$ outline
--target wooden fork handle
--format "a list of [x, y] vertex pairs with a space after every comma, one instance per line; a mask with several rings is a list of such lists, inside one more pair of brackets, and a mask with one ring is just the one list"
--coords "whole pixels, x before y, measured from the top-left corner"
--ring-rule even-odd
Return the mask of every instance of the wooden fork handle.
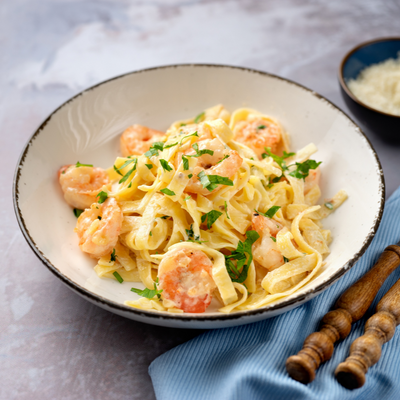
[[350, 348], [350, 356], [336, 368], [335, 375], [339, 383], [343, 386], [349, 389], [359, 388], [365, 384], [365, 375], [370, 367], [380, 360], [382, 345], [387, 342], [393, 337], [396, 327], [400, 322], [400, 278], [379, 302], [376, 309], [377, 313], [370, 317], [366, 323], [364, 335], [356, 339], [352, 344]]
[[321, 363], [331, 358], [334, 350], [334, 344], [337, 340], [346, 338], [351, 330], [351, 325], [363, 316], [371, 304], [380, 288], [389, 275], [396, 269], [400, 262], [400, 246], [394, 245], [390, 245], [384, 251], [372, 269], [370, 270], [342, 294], [335, 304], [333, 310], [327, 313], [322, 319], [319, 332], [315, 332], [308, 336], [305, 341], [302, 349], [299, 353], [288, 358], [286, 362], [286, 368], [289, 375], [294, 379], [302, 383], [306, 384], [314, 380], [316, 371]]

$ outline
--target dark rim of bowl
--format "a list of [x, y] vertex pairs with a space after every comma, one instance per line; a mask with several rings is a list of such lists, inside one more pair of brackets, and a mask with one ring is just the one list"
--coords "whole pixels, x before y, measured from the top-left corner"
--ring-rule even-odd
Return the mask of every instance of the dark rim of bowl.
[[366, 108], [377, 113], [390, 117], [396, 118], [400, 118], [400, 116], [392, 114], [387, 113], [374, 108], [364, 103], [360, 100], [351, 92], [346, 83], [343, 77], [343, 70], [344, 66], [351, 55], [361, 48], [376, 43], [390, 41], [400, 41], [400, 37], [388, 37], [384, 38], [375, 39], [368, 41], [362, 43], [351, 49], [345, 56], [342, 60], [339, 69], [339, 81], [343, 89], [352, 100], [361, 106]]
[[[295, 304], [299, 305], [329, 287], [350, 269], [366, 250], [371, 242], [379, 226], [383, 214], [385, 195], [385, 185], [383, 171], [377, 154], [368, 138], [351, 118], [340, 109], [324, 97], [314, 91], [295, 82], [269, 73], [253, 69], [236, 66], [217, 64], [174, 64], [138, 70], [123, 74], [101, 82], [82, 91], [62, 104], [49, 115], [30, 138], [21, 154], [16, 167], [13, 183], [13, 201], [14, 209], [19, 226], [27, 242], [36, 255], [48, 268], [54, 274], [66, 285], [86, 299], [107, 309], [112, 309], [118, 314], [124, 313], [133, 314], [141, 317], [188, 322], [209, 321], [220, 321], [235, 320], [246, 317], [253, 316], [283, 309]], [[328, 280], [302, 294], [279, 304], [253, 310], [235, 312], [231, 314], [210, 315], [198, 314], [194, 316], [190, 314], [172, 314], [136, 309], [113, 301], [93, 293], [74, 282], [61, 273], [40, 250], [28, 230], [18, 204], [19, 194], [18, 186], [21, 175], [22, 165], [28, 153], [31, 143], [57, 111], [84, 93], [94, 89], [98, 86], [129, 75], [161, 69], [174, 68], [229, 68], [253, 73], [277, 79], [296, 86], [308, 92], [319, 99], [323, 100], [350, 120], [356, 130], [368, 143], [376, 161], [381, 182], [380, 186], [381, 194], [379, 211], [374, 224], [359, 251], [348, 261]]]

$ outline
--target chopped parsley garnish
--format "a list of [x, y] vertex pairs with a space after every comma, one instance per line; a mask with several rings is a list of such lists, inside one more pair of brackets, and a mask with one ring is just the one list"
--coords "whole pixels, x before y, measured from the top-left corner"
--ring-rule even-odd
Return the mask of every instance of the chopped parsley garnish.
[[[266, 147], [265, 146], [266, 153], [262, 153], [262, 157], [265, 158], [269, 156], [280, 166], [283, 171], [287, 171], [291, 165], [297, 168], [288, 174], [298, 179], [305, 179], [309, 174], [309, 169], [316, 169], [321, 163], [314, 160], [306, 160], [305, 162], [292, 164], [288, 166], [286, 164], [285, 159], [295, 155], [297, 153], [289, 153], [283, 152], [283, 157], [281, 157], [271, 153], [271, 149]], [[281, 177], [277, 177], [272, 180], [274, 183], [279, 181], [282, 176]]]
[[151, 164], [145, 164], [146, 166], [149, 170], [153, 168], [153, 165]]
[[229, 157], [230, 155], [229, 156], [228, 154], [224, 156], [221, 160], [216, 163], [217, 164], [221, 163], [223, 161]]
[[77, 218], [85, 211], [80, 209], [74, 208], [73, 213], [74, 211], [74, 214]]
[[132, 185], [132, 181], [131, 181], [128, 186], [128, 188], [131, 188]]
[[162, 189], [159, 191], [169, 196], [174, 196], [175, 194], [176, 193], [167, 188], [163, 188], [165, 189]]
[[331, 202], [327, 202], [323, 205], [330, 210], [333, 210], [333, 204]]
[[150, 158], [153, 156], [157, 156], [159, 155], [159, 151], [163, 151], [164, 147], [164, 142], [154, 142], [151, 146], [149, 150], [143, 154], [148, 158]]
[[152, 232], [150, 230], [149, 236], [152, 236]]
[[317, 162], [314, 160], [306, 160], [305, 162], [301, 163], [295, 163], [296, 167], [296, 169], [288, 174], [298, 179], [302, 179], [304, 180], [309, 174], [309, 170], [318, 168], [318, 167], [321, 163], [322, 162]]
[[115, 248], [114, 248], [111, 254], [110, 261], [111, 262], [115, 262], [116, 260]]
[[173, 143], [168, 145], [166, 145], [162, 148], [165, 149], [170, 148], [175, 146], [178, 145], [178, 142]]
[[276, 238], [272, 236], [270, 236], [271, 239], [275, 242], [276, 242]]
[[122, 166], [120, 167], [122, 168], [127, 165], [128, 165], [128, 162], [131, 163], [133, 162], [134, 164], [132, 168], [121, 178], [119, 182], [120, 184], [126, 181], [130, 176], [136, 169], [137, 165], [137, 158], [133, 158], [135, 159], [129, 160]]
[[183, 200], [186, 201], [188, 200], [192, 197], [190, 195], [188, 196]]
[[114, 170], [120, 175], [122, 176], [123, 175], [115, 165], [113, 165]]
[[198, 176], [203, 187], [203, 188], [207, 188], [210, 192], [215, 189], [218, 185], [233, 186], [233, 181], [228, 178], [217, 175], [207, 175], [206, 176], [205, 171], [201, 171], [197, 176]]
[[82, 164], [78, 161], [75, 166], [76, 168], [81, 167], [93, 167], [93, 165], [91, 164]]
[[187, 241], [196, 243], [201, 244], [205, 242], [200, 240], [200, 236], [195, 234], [194, 233], [193, 229], [193, 225], [190, 225], [190, 229], [185, 229], [186, 233], [188, 237]]
[[265, 217], [272, 218], [281, 207], [279, 206], [272, 206], [272, 207], [268, 209], [265, 213], [260, 212], [256, 210], [255, 211], [259, 214]]
[[193, 176], [193, 174], [189, 174], [188, 177], [190, 180]]
[[114, 271], [113, 274], [115, 277], [119, 282], [120, 283], [122, 284], [124, 280], [123, 279], [117, 271]]
[[257, 130], [265, 129], [266, 127], [266, 125], [259, 125], [257, 128]]
[[[198, 137], [200, 136], [198, 135], [197, 131], [196, 131], [193, 133], [183, 137], [179, 143], [179, 145], [181, 145], [185, 139], [186, 139], [193, 136]], [[182, 131], [181, 134], [183, 133]]]
[[161, 294], [163, 290], [159, 290], [157, 289], [158, 283], [158, 277], [156, 281], [154, 284], [154, 289], [152, 290], [146, 288], [143, 290], [135, 288], [131, 288], [131, 291], [137, 294], [142, 297], [144, 297], [150, 299], [154, 298], [156, 295], [158, 299], [161, 299]]
[[108, 194], [106, 192], [102, 191], [97, 194], [96, 199], [98, 196], [99, 200], [98, 198], [98, 203], [104, 203], [108, 196]]
[[196, 152], [196, 154], [192, 155], [187, 155], [187, 157], [199, 157], [205, 154], [213, 155], [214, 153], [214, 151], [207, 149], [199, 150], [198, 145], [198, 143], [194, 143], [192, 146], [192, 147]]
[[210, 229], [213, 224], [223, 213], [215, 210], [213, 210], [205, 214], [201, 217], [201, 222], [204, 223], [206, 222], [207, 226], [207, 229]]
[[194, 124], [195, 122], [196, 124], [200, 122], [200, 120], [204, 117], [205, 113], [206, 112], [202, 112], [196, 116], [194, 120]]
[[182, 157], [183, 167], [184, 170], [188, 170], [189, 168], [189, 161], [187, 157], [183, 155]]
[[181, 122], [180, 127], [188, 125], [186, 123], [182, 123]]
[[229, 215], [228, 214], [228, 210], [227, 203], [225, 200], [225, 212], [228, 220], [229, 219], [230, 219]]
[[286, 163], [284, 160], [295, 155], [297, 153], [286, 153], [286, 151], [283, 152], [283, 156], [281, 157], [276, 155], [271, 152], [271, 148], [269, 147], [264, 147], [266, 153], [263, 153], [262, 156], [263, 159], [269, 156], [270, 157], [284, 170], [287, 169]]
[[167, 161], [163, 159], [160, 159], [160, 163], [162, 167], [164, 170], [165, 171], [170, 172], [168, 171], [172, 171], [172, 167], [170, 167]]
[[240, 241], [236, 250], [230, 255], [225, 255], [225, 262], [228, 273], [231, 278], [233, 282], [243, 283], [247, 278], [248, 270], [253, 259], [252, 252], [252, 244], [261, 236], [255, 231], [246, 231], [246, 238], [244, 242]]
[[285, 263], [289, 262], [289, 259], [284, 256], [283, 257]]
[[158, 218], [163, 219], [167, 219], [171, 216], [165, 215], [161, 217]]

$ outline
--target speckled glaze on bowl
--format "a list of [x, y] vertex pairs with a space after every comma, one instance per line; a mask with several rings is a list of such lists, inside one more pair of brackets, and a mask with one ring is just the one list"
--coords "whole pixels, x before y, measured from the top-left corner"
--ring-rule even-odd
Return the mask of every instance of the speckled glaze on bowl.
[[[13, 191], [15, 212], [21, 229], [29, 245], [46, 266], [63, 282], [74, 291], [91, 302], [114, 313], [142, 322], [178, 328], [221, 328], [253, 322], [278, 315], [299, 305], [319, 294], [351, 268], [368, 246], [379, 226], [384, 204], [384, 185], [383, 174], [377, 155], [359, 128], [340, 110], [318, 94], [295, 83], [260, 71], [220, 65], [175, 65], [137, 71], [106, 81], [86, 90], [65, 103], [49, 116], [33, 135], [24, 149], [16, 169]], [[296, 293], [262, 309], [225, 314], [219, 313], [213, 302], [204, 314], [170, 314], [162, 312], [138, 310], [124, 305], [124, 300], [138, 298], [130, 290], [131, 286], [144, 287], [140, 284], [99, 279], [93, 269], [95, 261], [82, 253], [78, 247], [78, 240], [73, 230], [76, 220], [72, 210], [65, 202], [57, 180], [57, 170], [63, 165], [78, 161], [106, 168], [112, 165], [119, 152], [119, 136], [124, 129], [135, 122], [164, 131], [174, 120], [188, 118], [217, 103], [222, 103], [231, 111], [239, 107], [248, 106], [276, 117], [290, 134], [294, 151], [313, 141], [320, 150], [313, 158], [323, 162], [321, 187], [324, 197], [328, 198], [343, 188], [348, 192], [349, 198], [340, 209], [326, 219], [324, 225], [331, 230], [334, 239], [325, 265], [318, 276]]]
[[400, 37], [392, 37], [378, 39], [362, 43], [357, 46], [348, 52], [343, 59], [340, 65], [338, 74], [342, 97], [349, 108], [356, 118], [367, 130], [372, 132], [386, 141], [393, 143], [400, 143], [400, 116], [389, 114], [375, 109], [365, 104], [354, 95], [347, 86], [347, 82], [351, 79], [356, 79], [361, 70], [369, 66], [386, 60], [390, 58], [396, 59], [400, 51]]

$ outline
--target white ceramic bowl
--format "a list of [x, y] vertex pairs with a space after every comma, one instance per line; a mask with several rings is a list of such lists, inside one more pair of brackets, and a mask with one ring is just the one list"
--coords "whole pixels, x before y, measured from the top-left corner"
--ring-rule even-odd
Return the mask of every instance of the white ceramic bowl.
[[[271, 317], [294, 308], [320, 293], [344, 274], [364, 252], [378, 228], [384, 206], [384, 186], [383, 173], [377, 156], [371, 145], [355, 123], [340, 110], [321, 96], [293, 82], [263, 72], [228, 66], [206, 65], [176, 65], [138, 71], [106, 81], [86, 90], [65, 103], [49, 116], [34, 134], [23, 151], [16, 170], [13, 190], [15, 211], [21, 230], [32, 249], [47, 267], [71, 289], [94, 304], [117, 314], [139, 321], [164, 326], [188, 328], [220, 328], [252, 322]], [[98, 278], [93, 269], [95, 262], [79, 250], [77, 237], [73, 230], [76, 220], [71, 209], [65, 202], [57, 180], [57, 172], [60, 166], [78, 161], [106, 168], [112, 165], [119, 152], [119, 136], [124, 129], [135, 122], [163, 131], [175, 120], [188, 118], [217, 103], [222, 103], [229, 111], [246, 106], [276, 117], [290, 134], [294, 151], [313, 141], [319, 149], [314, 158], [322, 162], [323, 177], [321, 187], [324, 196], [328, 198], [344, 188], [350, 197], [337, 211], [326, 219], [324, 225], [331, 230], [334, 239], [325, 266], [317, 277], [295, 294], [265, 308], [252, 311], [221, 314], [212, 305], [205, 314], [187, 314], [181, 315], [139, 310], [125, 306], [123, 302], [136, 296], [129, 288], [141, 285]]]

